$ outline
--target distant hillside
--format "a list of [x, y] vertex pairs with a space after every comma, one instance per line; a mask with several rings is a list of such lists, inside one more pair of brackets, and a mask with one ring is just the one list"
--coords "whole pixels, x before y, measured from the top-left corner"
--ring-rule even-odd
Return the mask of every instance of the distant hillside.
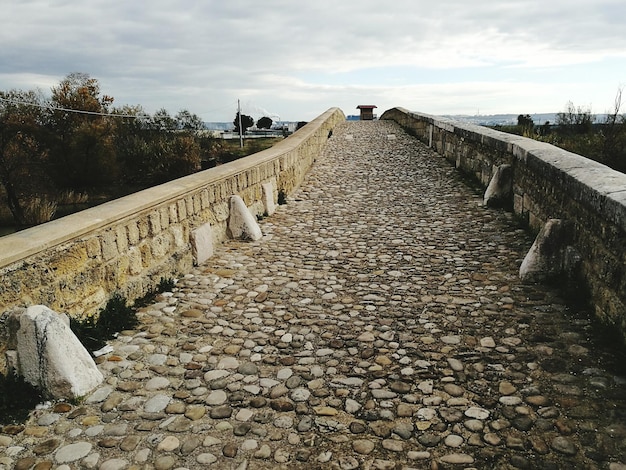
[[[496, 114], [494, 115], [475, 115], [471, 116], [467, 115], [448, 115], [444, 116], [458, 121], [472, 123], [472, 124], [489, 126], [502, 125], [516, 125], [519, 114]], [[536, 125], [540, 125], [548, 121], [551, 123], [556, 123], [556, 113], [539, 113], [530, 115]]]
[[[496, 114], [494, 115], [448, 115], [442, 116], [452, 119], [463, 122], [486, 126], [507, 125], [516, 125], [519, 114]], [[548, 121], [552, 124], [556, 124], [556, 118], [558, 113], [536, 113], [530, 115], [535, 125], [543, 125]], [[603, 123], [606, 119], [606, 114], [595, 114], [595, 123]]]

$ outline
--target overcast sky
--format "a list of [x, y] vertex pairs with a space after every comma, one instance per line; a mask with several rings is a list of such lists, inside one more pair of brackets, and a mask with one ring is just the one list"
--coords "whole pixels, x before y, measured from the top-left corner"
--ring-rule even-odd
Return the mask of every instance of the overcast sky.
[[626, 84], [626, 0], [496, 0], [475, 2], [466, 0], [153, 0], [146, 2], [127, 0], [2, 0], [2, 26], [0, 30], [0, 90], [40, 88], [46, 92], [70, 72], [84, 72], [99, 80], [103, 93], [114, 96], [116, 105], [141, 104], [149, 113], [163, 107], [173, 114], [185, 108], [208, 121], [233, 121], [239, 98], [244, 112], [258, 119], [264, 115], [285, 120], [311, 120], [332, 106], [340, 107], [346, 115], [357, 113], [357, 104], [377, 104], [379, 113], [396, 106], [431, 114], [472, 114], [561, 112], [568, 101], [601, 114], [611, 108], [618, 88]]

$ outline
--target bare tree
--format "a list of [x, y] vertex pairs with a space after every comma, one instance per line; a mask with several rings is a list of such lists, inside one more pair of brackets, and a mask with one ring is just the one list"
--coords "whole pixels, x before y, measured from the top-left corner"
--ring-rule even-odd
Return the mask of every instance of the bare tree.
[[616, 93], [613, 109], [608, 113], [603, 127], [604, 143], [603, 153], [607, 163], [614, 168], [624, 170], [626, 166], [626, 117], [620, 113], [622, 105], [622, 101], [623, 87], [619, 87]]

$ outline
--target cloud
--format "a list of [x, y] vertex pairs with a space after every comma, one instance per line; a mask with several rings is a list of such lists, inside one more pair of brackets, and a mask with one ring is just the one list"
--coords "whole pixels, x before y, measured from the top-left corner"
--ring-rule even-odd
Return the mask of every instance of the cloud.
[[[148, 4], [122, 0], [60, 1], [55, 2], [4, 0], [3, 16], [8, 19], [0, 32], [0, 84], [2, 88], [49, 88], [70, 72], [82, 71], [100, 80], [102, 91], [115, 97], [117, 104], [142, 104], [149, 112], [164, 107], [173, 112], [186, 108], [208, 120], [233, 120], [237, 98], [256, 108], [268, 110], [288, 120], [311, 119], [333, 105], [354, 107], [361, 102], [389, 103], [432, 113], [461, 111], [471, 107], [509, 109], [523, 103], [556, 111], [569, 99], [580, 102], [601, 101], [601, 92], [610, 97], [619, 83], [625, 82], [626, 39], [620, 20], [626, 16], [626, 4], [621, 0], [599, 0], [592, 2], [577, 0], [502, 0], [495, 2], [400, 0], [384, 3], [377, 0], [317, 0], [313, 3], [283, 0], [223, 2], [154, 0]], [[583, 77], [594, 74], [593, 87]], [[593, 73], [593, 69], [603, 69], [602, 77]], [[574, 93], [563, 101], [563, 92]]]

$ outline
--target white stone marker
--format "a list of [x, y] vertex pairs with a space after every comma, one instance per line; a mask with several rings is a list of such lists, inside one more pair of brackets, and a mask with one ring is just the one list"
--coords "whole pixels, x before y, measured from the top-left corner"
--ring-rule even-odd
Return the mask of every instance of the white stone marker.
[[71, 399], [84, 396], [103, 381], [103, 376], [90, 355], [69, 327], [69, 318], [64, 314], [57, 313], [42, 305], [30, 306], [20, 317], [20, 327], [17, 333], [17, 349], [20, 373], [28, 383], [37, 387], [50, 397]]
[[269, 216], [273, 215], [276, 209], [276, 206], [274, 200], [274, 187], [272, 182], [262, 184], [263, 198], [265, 213]]
[[213, 244], [213, 239], [211, 226], [207, 223], [192, 231], [191, 236], [192, 256], [196, 265], [200, 265], [213, 256], [214, 251]]
[[237, 195], [233, 195], [230, 199], [229, 204], [230, 212], [228, 222], [228, 227], [233, 238], [238, 239], [245, 239], [255, 241], [262, 238], [262, 233], [255, 216], [249, 211], [241, 197]]

